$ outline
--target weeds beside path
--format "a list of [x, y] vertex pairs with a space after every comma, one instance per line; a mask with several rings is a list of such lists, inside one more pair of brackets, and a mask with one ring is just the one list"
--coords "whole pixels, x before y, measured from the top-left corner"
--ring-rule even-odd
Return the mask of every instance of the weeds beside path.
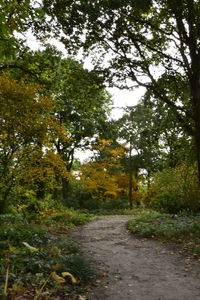
[[79, 294], [87, 285], [95, 275], [93, 271], [83, 256], [81, 250], [74, 241], [69, 238], [69, 230], [78, 225], [84, 224], [92, 219], [91, 215], [83, 214], [77, 211], [66, 209], [63, 206], [62, 210], [55, 209], [49, 210], [42, 214], [35, 215], [28, 219], [23, 214], [6, 214], [0, 216], [0, 299], [13, 299], [17, 300], [26, 299], [34, 300], [59, 299], [77, 299]]
[[98, 266], [103, 275], [102, 279], [96, 281], [96, 286], [86, 296], [87, 299], [94, 300], [100, 299], [125, 300], [133, 299], [138, 300], [187, 300], [191, 299], [195, 300], [200, 299], [200, 265], [198, 261], [190, 260], [186, 257], [184, 257], [169, 247], [157, 241], [144, 239], [137, 239], [127, 231], [125, 223], [134, 216], [116, 216], [114, 217], [104, 217], [92, 222], [77, 229], [73, 232], [73, 236], [81, 245], [85, 254], [91, 258]]

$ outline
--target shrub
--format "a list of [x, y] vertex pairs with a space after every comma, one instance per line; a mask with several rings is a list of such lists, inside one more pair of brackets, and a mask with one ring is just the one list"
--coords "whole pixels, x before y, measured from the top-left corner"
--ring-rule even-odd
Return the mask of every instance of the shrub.
[[163, 241], [181, 243], [184, 251], [191, 252], [195, 254], [195, 256], [200, 256], [200, 215], [195, 215], [195, 216], [179, 214], [180, 215], [173, 215], [155, 212], [156, 211], [141, 211], [133, 218], [135, 219], [127, 221], [127, 226], [130, 231], [138, 237], [147, 238], [154, 238], [159, 239]]
[[185, 210], [191, 212], [196, 212], [200, 211], [200, 192], [198, 182], [198, 178], [197, 173], [196, 166], [187, 166], [186, 164], [182, 164], [174, 168], [169, 168], [157, 173], [154, 177], [151, 185], [144, 197], [144, 203], [149, 207], [157, 210], [162, 212], [171, 213], [176, 213]]
[[[81, 182], [76, 181], [72, 181], [69, 186], [69, 190], [67, 199], [65, 199], [63, 204], [68, 207], [76, 209], [85, 209], [91, 211], [102, 209], [108, 210], [125, 209], [129, 208], [129, 203], [127, 197], [124, 197], [114, 198], [107, 201], [102, 201], [97, 195], [96, 199], [92, 198], [91, 196], [85, 188], [81, 183]], [[135, 198], [134, 199], [136, 202]]]
[[[71, 286], [71, 281], [67, 279], [66, 284], [57, 287], [58, 293], [67, 288], [68, 294], [70, 289], [83, 289], [94, 276], [95, 272], [85, 259], [82, 254], [78, 245], [68, 237], [66, 229], [85, 223], [91, 219], [91, 215], [82, 214], [76, 211], [62, 208], [62, 211], [54, 209], [44, 211], [37, 219], [27, 221], [23, 214], [11, 215], [13, 214], [0, 215], [0, 224], [1, 228], [0, 235], [0, 300], [3, 295], [7, 272], [9, 269], [9, 278], [7, 291], [8, 295], [8, 299], [17, 299], [17, 292], [22, 294], [26, 291], [30, 290], [31, 295], [36, 293], [45, 282], [48, 277], [49, 279], [45, 287], [50, 293], [55, 285], [55, 281], [53, 277], [49, 277], [52, 272], [56, 272], [56, 274], [61, 276], [62, 272], [69, 272], [73, 274], [77, 280], [76, 286]], [[61, 232], [60, 227], [64, 227], [63, 234], [57, 234]], [[39, 220], [42, 224], [38, 224]], [[48, 224], [52, 226], [47, 227]]]

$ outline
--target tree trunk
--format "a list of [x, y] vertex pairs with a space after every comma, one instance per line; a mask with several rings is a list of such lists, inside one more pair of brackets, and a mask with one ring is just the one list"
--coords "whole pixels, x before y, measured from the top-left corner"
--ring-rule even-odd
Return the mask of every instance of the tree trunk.
[[133, 186], [132, 182], [133, 176], [132, 163], [132, 159], [131, 152], [132, 150], [130, 146], [129, 155], [129, 197], [130, 209], [133, 209], [133, 199], [132, 194]]
[[200, 83], [199, 86], [199, 90], [195, 91], [197, 92], [193, 94], [193, 103], [194, 113], [195, 131], [195, 136], [196, 152], [197, 158], [198, 170], [199, 188], [200, 186]]
[[148, 190], [150, 187], [150, 179], [151, 173], [148, 169], [147, 172], [147, 184]]
[[8, 205], [8, 203], [7, 203], [10, 190], [10, 188], [7, 188], [4, 192], [3, 190], [2, 197], [2, 198], [0, 202], [0, 214], [2, 214], [6, 212], [6, 209]]
[[192, 66], [193, 64], [193, 74], [190, 79], [191, 89], [191, 93], [193, 109], [194, 120], [195, 130], [195, 137], [196, 151], [198, 168], [198, 172], [199, 188], [200, 186], [200, 68], [199, 61], [196, 57], [196, 59], [193, 59]]
[[133, 201], [132, 192], [133, 188], [132, 183], [132, 173], [130, 170], [129, 179], [129, 197], [130, 209], [133, 209]]
[[54, 201], [58, 201], [61, 200], [60, 188], [59, 188], [61, 183], [60, 178], [57, 174], [55, 177], [55, 184], [53, 190], [53, 197]]
[[62, 190], [63, 200], [67, 199], [68, 190], [69, 184], [69, 180], [67, 180], [63, 178], [62, 179]]
[[36, 181], [37, 189], [36, 194], [36, 198], [39, 200], [41, 200], [45, 198], [45, 186], [44, 182], [40, 181]]

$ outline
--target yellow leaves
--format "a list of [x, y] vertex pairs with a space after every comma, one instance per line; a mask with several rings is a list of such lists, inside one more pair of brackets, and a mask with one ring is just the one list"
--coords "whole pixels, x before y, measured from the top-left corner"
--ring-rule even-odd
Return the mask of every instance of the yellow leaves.
[[30, 253], [33, 253], [31, 254], [38, 252], [39, 250], [39, 249], [29, 245], [27, 242], [22, 242], [22, 243], [25, 247], [29, 249]]
[[7, 267], [5, 279], [4, 292], [4, 296], [7, 296], [8, 284], [9, 269], [9, 267]]
[[[104, 158], [98, 161], [93, 161], [89, 162], [81, 167], [80, 178], [86, 188], [93, 198], [97, 198], [104, 201], [112, 198], [116, 198], [124, 194], [128, 195], [129, 187], [129, 175], [121, 171], [120, 166], [119, 160], [125, 155], [125, 151], [124, 147], [113, 147], [110, 140], [105, 140], [103, 139], [99, 141], [99, 143], [94, 145], [94, 148], [102, 153]], [[133, 180], [132, 184], [133, 186], [133, 190], [137, 190], [138, 188], [136, 180], [133, 175]]]
[[107, 191], [103, 194], [106, 196], [108, 195], [109, 196], [117, 197], [118, 193], [114, 191]]
[[77, 281], [73, 275], [71, 273], [67, 272], [62, 272], [62, 277], [58, 275], [54, 270], [51, 274], [52, 279], [53, 279], [59, 284], [65, 283], [67, 281], [63, 278], [68, 277], [71, 279], [72, 284], [76, 284], [77, 282]]
[[120, 156], [124, 154], [124, 149], [120, 147], [112, 149], [110, 146], [111, 141], [107, 140], [100, 140], [100, 149], [104, 148], [104, 150], [106, 146], [106, 154], [104, 160], [92, 162], [90, 162], [82, 166], [81, 171], [81, 177], [80, 175], [81, 180], [85, 185], [88, 191], [92, 197], [96, 198], [97, 197], [102, 199], [100, 200], [108, 200], [111, 198], [115, 198], [121, 194], [123, 190], [119, 185], [119, 181], [118, 179], [121, 173], [118, 167], [118, 160]]
[[73, 275], [71, 273], [67, 272], [62, 272], [62, 276], [65, 277], [70, 277], [72, 283], [75, 284], [77, 283], [77, 281]]
[[[57, 284], [63, 284], [67, 281], [63, 277], [59, 276], [54, 270], [47, 278], [44, 282], [40, 289], [34, 298], [34, 300], [38, 300], [44, 289], [44, 288], [47, 284], [50, 278], [51, 278], [55, 281], [56, 281]], [[73, 278], [72, 284], [76, 283], [76, 280], [72, 274], [67, 272], [63, 272], [64, 274], [66, 273], [67, 275], [65, 276], [70, 276], [68, 277]]]
[[26, 182], [34, 184], [35, 190], [37, 190], [37, 182], [43, 182], [50, 189], [54, 187], [56, 180], [56, 175], [61, 176], [67, 180], [69, 179], [70, 174], [67, 170], [67, 167], [65, 163], [59, 154], [55, 154], [54, 152], [50, 150], [46, 150], [46, 153], [43, 153], [40, 148], [36, 148], [32, 153], [29, 157], [29, 161], [26, 162], [27, 167], [21, 174]]
[[66, 282], [64, 278], [59, 276], [58, 274], [57, 276], [57, 274], [54, 270], [51, 274], [52, 278], [59, 284], [65, 283]]
[[94, 150], [98, 150], [100, 151], [104, 150], [110, 146], [112, 142], [112, 140], [101, 139], [97, 142], [99, 143], [94, 144], [93, 147]]
[[125, 151], [126, 150], [122, 147], [120, 147], [110, 150], [110, 154], [114, 157], [120, 157], [124, 155]]
[[35, 95], [38, 88], [38, 86], [34, 85], [26, 85], [21, 82], [17, 80], [11, 79], [8, 78], [4, 72], [0, 77], [0, 83], [1, 97], [3, 96], [7, 96], [9, 100], [14, 98], [22, 101], [25, 99], [29, 99], [34, 98]]
[[[1, 148], [6, 150], [14, 151], [13, 156], [15, 153], [17, 159], [20, 144], [21, 146], [20, 150], [25, 154], [28, 155], [33, 148], [33, 144], [36, 143], [44, 144], [47, 140], [48, 134], [47, 130], [50, 122], [50, 113], [52, 106], [52, 101], [48, 98], [40, 95], [38, 86], [31, 84], [26, 84], [21, 81], [8, 78], [4, 73], [0, 77], [0, 108], [1, 106], [0, 115], [0, 124], [1, 128], [0, 135], [0, 140]], [[20, 160], [23, 155], [21, 155]]]
[[15, 253], [16, 249], [17, 248], [9, 244], [9, 248], [8, 249], [10, 253]]
[[46, 209], [41, 212], [40, 211], [40, 215], [44, 217], [48, 216], [52, 216], [50, 217], [57, 215], [58, 211], [58, 209], [53, 208], [51, 209]]
[[[121, 190], [122, 191], [128, 195], [129, 185], [129, 174], [122, 172], [118, 175], [117, 179], [118, 185]], [[138, 190], [138, 184], [136, 180], [133, 175], [132, 184], [133, 190]]]
[[56, 116], [52, 116], [51, 118], [50, 127], [49, 125], [49, 130], [51, 138], [55, 138], [61, 140], [63, 142], [70, 142], [70, 138], [69, 133], [66, 128], [65, 125], [60, 123], [60, 120], [57, 119]]
[[61, 253], [61, 249], [57, 247], [55, 247], [54, 250], [54, 256], [59, 256]]

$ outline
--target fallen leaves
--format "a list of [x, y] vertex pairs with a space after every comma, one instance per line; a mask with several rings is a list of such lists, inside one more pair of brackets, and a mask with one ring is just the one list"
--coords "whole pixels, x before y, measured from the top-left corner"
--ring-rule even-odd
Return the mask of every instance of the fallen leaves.
[[77, 281], [73, 275], [71, 273], [67, 272], [62, 272], [62, 276], [65, 277], [70, 277], [72, 283], [75, 284], [77, 283]]
[[30, 250], [31, 253], [35, 253], [39, 251], [39, 249], [29, 245], [27, 242], [22, 242], [23, 245]]
[[64, 278], [58, 275], [57, 275], [55, 271], [54, 270], [51, 274], [51, 277], [59, 284], [65, 283], [66, 282]]

